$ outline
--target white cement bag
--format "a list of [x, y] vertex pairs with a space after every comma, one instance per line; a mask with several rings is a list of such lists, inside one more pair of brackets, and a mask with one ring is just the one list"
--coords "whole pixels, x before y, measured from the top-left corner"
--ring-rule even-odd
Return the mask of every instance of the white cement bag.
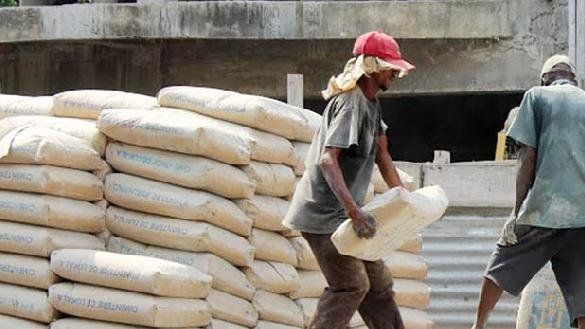
[[211, 319], [211, 311], [207, 303], [203, 300], [195, 299], [160, 297], [145, 294], [91, 286], [83, 284], [59, 283], [52, 286], [49, 290], [49, 298], [51, 305], [62, 312], [68, 314], [85, 318], [138, 325], [158, 327], [183, 327], [207, 325]]
[[419, 280], [423, 280], [427, 277], [428, 271], [427, 265], [423, 257], [419, 255], [398, 251], [392, 252], [383, 259], [386, 265], [394, 278], [402, 278]]
[[243, 169], [256, 184], [256, 193], [259, 194], [278, 197], [285, 197], [293, 194], [296, 185], [295, 175], [293, 171], [289, 166], [276, 164], [271, 164], [256, 162], [252, 162], [248, 165], [243, 167]]
[[212, 319], [211, 323], [204, 329], [246, 329], [249, 327], [242, 326], [228, 322], [220, 320], [214, 319]]
[[299, 278], [300, 285], [298, 289], [290, 293], [289, 292], [289, 297], [294, 300], [304, 298], [316, 298], [320, 297], [323, 292], [324, 288], [328, 285], [326, 280], [324, 276], [321, 271], [314, 271], [298, 270]]
[[27, 164], [44, 164], [83, 170], [94, 170], [102, 168], [105, 162], [101, 158], [100, 154], [86, 144], [83, 140], [61, 132], [47, 128], [41, 127], [20, 127], [16, 128], [5, 125], [0, 121], [0, 163]]
[[255, 260], [250, 267], [245, 269], [244, 272], [256, 289], [281, 294], [292, 292], [299, 288], [300, 284], [298, 274], [295, 268], [291, 265], [277, 262], [271, 262]]
[[52, 252], [51, 258], [51, 270], [61, 277], [72, 281], [125, 290], [153, 294], [158, 296], [192, 298], [203, 298], [207, 296], [211, 288], [212, 277], [203, 273], [192, 267], [177, 263], [146, 256], [130, 255], [124, 255], [110, 252], [74, 249], [65, 249]]
[[384, 194], [378, 196], [362, 209], [371, 213], [378, 221], [377, 235], [370, 239], [360, 239], [356, 234], [349, 219], [342, 223], [331, 238], [336, 247], [340, 253], [371, 261], [383, 258], [387, 254], [403, 245], [407, 238], [417, 233], [441, 217], [447, 208], [448, 200], [443, 190], [437, 186], [429, 186], [410, 193], [402, 188], [395, 188]]
[[0, 321], [3, 329], [47, 329], [47, 325], [32, 321], [10, 316], [0, 314]]
[[107, 229], [105, 229], [105, 230], [97, 234], [96, 235], [97, 238], [105, 244], [106, 246], [109, 240], [112, 236], [111, 232]]
[[103, 155], [105, 151], [107, 141], [105, 135], [98, 131], [95, 120], [89, 120], [73, 118], [69, 118], [34, 115], [27, 115], [25, 116], [17, 116], [3, 119], [2, 121], [3, 125], [7, 125], [15, 127], [26, 126], [42, 127], [54, 130], [76, 137], [83, 140], [97, 152], [101, 155]]
[[253, 226], [261, 229], [280, 232], [283, 231], [288, 230], [282, 223], [282, 221], [286, 215], [290, 205], [289, 201], [280, 198], [260, 195], [254, 195], [252, 198], [236, 200], [235, 203], [253, 222]]
[[435, 327], [434, 323], [430, 316], [426, 312], [419, 310], [409, 308], [405, 307], [400, 307], [400, 313], [403, 320], [404, 326], [405, 324], [405, 329], [434, 329]]
[[0, 314], [4, 314], [8, 315], [36, 321], [44, 323], [48, 323], [54, 320], [59, 315], [56, 311], [49, 303], [46, 291], [23, 287], [15, 285], [0, 283]]
[[400, 306], [409, 307], [423, 310], [427, 308], [431, 297], [431, 288], [426, 284], [422, 282], [406, 279], [395, 279], [393, 289], [395, 293], [395, 297], [396, 303]]
[[253, 196], [256, 184], [239, 168], [203, 157], [193, 156], [178, 153], [116, 143], [110, 143], [107, 148], [106, 159], [115, 169], [122, 172], [152, 179], [157, 181], [170, 183], [191, 188], [204, 190], [228, 198], [249, 198]]
[[112, 237], [108, 242], [108, 251], [125, 254], [144, 255], [168, 260], [195, 267], [200, 271], [213, 277], [212, 288], [229, 293], [247, 300], [252, 300], [255, 290], [254, 286], [250, 283], [245, 274], [233, 265], [221, 258], [212, 254], [206, 253], [194, 253], [144, 245], [127, 239], [116, 237]]
[[149, 329], [145, 327], [132, 326], [114, 323], [77, 318], [69, 317], [71, 318], [66, 318], [55, 321], [50, 324], [50, 329]]
[[269, 321], [261, 320], [258, 324], [254, 329], [299, 329], [302, 327], [287, 325], [273, 322]]
[[169, 87], [161, 89], [158, 96], [159, 105], [184, 109], [197, 112], [224, 120], [263, 130], [294, 140], [310, 142], [321, 118], [318, 114], [280, 102], [276, 100], [259, 96], [248, 95], [224, 90], [196, 87]]
[[36, 194], [0, 190], [0, 219], [11, 221], [57, 228], [78, 231], [95, 233], [103, 231], [105, 227], [105, 212], [99, 207], [89, 202]]
[[[319, 298], [302, 298], [295, 300], [296, 304], [300, 307], [303, 313], [304, 321], [304, 326], [305, 328], [309, 325], [310, 320], [317, 308]], [[356, 327], [364, 324], [363, 320], [356, 311], [351, 319], [349, 325], [350, 328]]]
[[292, 142], [295, 154], [296, 162], [293, 167], [296, 176], [302, 176], [306, 168], [305, 163], [307, 156], [308, 156], [311, 144], [302, 142]]
[[302, 235], [300, 231], [296, 230], [287, 229], [286, 231], [280, 232], [282, 235], [288, 238], [297, 237], [301, 237]]
[[114, 108], [129, 109], [140, 109], [151, 108], [157, 106], [156, 98], [144, 95], [119, 91], [103, 90], [75, 90], [60, 93], [53, 96], [53, 115], [63, 117], [72, 117], [90, 119], [97, 119], [102, 110]]
[[300, 269], [316, 271], [320, 270], [318, 263], [308, 243], [304, 238], [300, 237], [288, 238], [291, 243], [297, 254], [298, 266], [296, 266]]
[[58, 281], [58, 277], [50, 270], [49, 261], [45, 258], [4, 253], [0, 253], [0, 282], [15, 284], [34, 288], [47, 289], [53, 284]]
[[254, 247], [244, 238], [228, 231], [203, 222], [173, 219], [164, 217], [131, 211], [111, 205], [107, 211], [106, 219], [108, 228], [113, 234], [145, 243], [170, 248], [199, 252], [210, 252], [224, 258], [234, 264], [240, 266], [249, 266], [254, 258]]
[[414, 254], [419, 253], [422, 251], [422, 235], [419, 233], [411, 236], [398, 250], [401, 251]]
[[249, 164], [251, 155], [251, 140], [244, 130], [234, 128], [219, 121], [199, 115], [188, 116], [171, 111], [149, 110], [114, 110], [104, 110], [98, 121], [98, 128], [111, 138], [125, 143], [208, 157], [229, 164]]
[[193, 190], [124, 174], [111, 174], [106, 178], [105, 187], [105, 195], [107, 200], [117, 205], [144, 212], [183, 219], [194, 220], [203, 220], [233, 232], [240, 235], [249, 236], [253, 222], [231, 201], [204, 191]]
[[40, 96], [36, 97], [15, 95], [0, 94], [0, 119], [13, 116], [30, 115], [52, 115], [53, 99], [51, 96]]
[[258, 321], [258, 313], [254, 306], [250, 302], [246, 300], [221, 291], [211, 290], [206, 299], [212, 311], [212, 315], [214, 319], [218, 319], [245, 326], [252, 327], [256, 325]]
[[294, 301], [285, 296], [260, 290], [256, 292], [256, 294], [252, 302], [259, 314], [260, 319], [279, 323], [302, 327], [303, 325], [303, 315], [302, 311]]
[[104, 243], [96, 237], [90, 234], [46, 228], [37, 226], [6, 222], [0, 221], [0, 251], [28, 255], [47, 257], [55, 250], [70, 248], [101, 250], [105, 249]]
[[0, 164], [0, 189], [18, 191], [40, 193], [87, 201], [95, 201], [103, 199], [103, 183], [93, 174], [83, 171], [72, 169], [52, 166], [40, 165], [22, 165]]
[[[377, 165], [376, 165], [373, 172], [372, 177], [372, 181], [374, 188], [375, 193], [385, 193], [390, 189], [386, 183]], [[407, 190], [412, 191], [416, 190], [418, 187], [413, 177], [407, 173], [398, 168], [396, 169], [401, 180]]]
[[255, 249], [255, 258], [260, 260], [273, 261], [289, 264], [296, 267], [298, 262], [297, 259], [296, 251], [288, 240], [283, 236], [277, 233], [266, 231], [260, 229], [254, 228], [250, 236], [249, 240], [251, 244]]

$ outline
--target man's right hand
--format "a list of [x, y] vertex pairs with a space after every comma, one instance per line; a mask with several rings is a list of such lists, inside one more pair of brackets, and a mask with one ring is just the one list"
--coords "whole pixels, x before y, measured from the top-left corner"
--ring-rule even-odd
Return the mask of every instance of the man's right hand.
[[360, 209], [349, 215], [352, 220], [352, 225], [354, 230], [359, 238], [367, 239], [371, 238], [375, 235], [377, 226], [376, 219], [369, 213]]

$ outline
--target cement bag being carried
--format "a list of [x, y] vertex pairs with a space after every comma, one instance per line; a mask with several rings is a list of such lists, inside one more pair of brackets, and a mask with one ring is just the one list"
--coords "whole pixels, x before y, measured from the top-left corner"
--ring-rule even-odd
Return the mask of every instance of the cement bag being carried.
[[0, 314], [0, 321], [3, 329], [47, 329], [47, 326], [44, 324], [15, 317]]
[[112, 237], [108, 242], [108, 251], [125, 254], [142, 255], [149, 256], [172, 261], [194, 267], [200, 271], [213, 277], [212, 288], [229, 293], [247, 300], [252, 300], [255, 290], [254, 286], [250, 283], [245, 274], [233, 265], [219, 257], [209, 253], [197, 253], [181, 251], [157, 247], [149, 246], [126, 239], [117, 237]]
[[31, 115], [52, 115], [53, 99], [51, 96], [43, 96], [35, 97], [15, 95], [0, 94], [0, 119], [12, 116]]
[[45, 323], [48, 323], [52, 321], [58, 316], [58, 312], [49, 304], [46, 291], [23, 287], [15, 285], [0, 283], [0, 314], [4, 314]]
[[252, 162], [248, 165], [243, 167], [243, 169], [256, 184], [256, 193], [269, 196], [284, 197], [293, 195], [296, 184], [295, 176], [293, 170], [289, 166], [276, 164], [271, 164], [256, 162]]
[[256, 228], [252, 230], [249, 240], [255, 251], [255, 258], [260, 260], [273, 261], [289, 264], [296, 267], [298, 262], [297, 261], [296, 251], [285, 237], [277, 233], [262, 230]]
[[319, 271], [320, 268], [316, 259], [308, 243], [304, 238], [300, 237], [288, 238], [291, 243], [297, 254], [298, 266], [296, 266], [300, 269], [315, 271]]
[[227, 293], [215, 290], [211, 290], [206, 299], [212, 311], [212, 315], [214, 319], [219, 319], [248, 327], [252, 327], [256, 325], [258, 321], [258, 313], [252, 304], [246, 300]]
[[208, 157], [229, 164], [249, 164], [251, 155], [251, 147], [249, 137], [243, 129], [236, 129], [216, 120], [203, 116], [191, 117], [171, 111], [150, 110], [117, 110], [113, 109], [103, 111], [98, 121], [98, 128], [110, 138], [130, 144]]
[[393, 289], [394, 290], [396, 303], [400, 306], [409, 307], [423, 310], [427, 308], [429, 304], [431, 296], [431, 289], [427, 284], [417, 281], [405, 279], [395, 279]]
[[113, 234], [149, 244], [170, 248], [199, 252], [210, 252], [224, 258], [234, 264], [241, 266], [249, 266], [254, 258], [254, 248], [246, 239], [228, 231], [203, 222], [174, 219], [126, 210], [122, 208], [112, 206], [107, 209], [107, 227]]
[[250, 267], [245, 269], [245, 273], [252, 284], [259, 290], [263, 290], [279, 294], [289, 293], [298, 289], [300, 285], [298, 273], [294, 267], [288, 264], [255, 260]]
[[243, 326], [224, 321], [215, 319], [212, 319], [211, 323], [204, 329], [248, 329], [248, 327]]
[[296, 161], [295, 165], [293, 166], [295, 175], [298, 176], [302, 176], [306, 168], [305, 163], [307, 156], [308, 156], [311, 144], [309, 143], [297, 142], [293, 142], [294, 149]]
[[83, 119], [33, 115], [27, 115], [25, 116], [18, 116], [6, 118], [2, 120], [2, 124], [6, 126], [19, 127], [23, 126], [42, 127], [61, 132], [78, 138], [83, 140], [97, 152], [102, 156], [105, 152], [107, 140], [106, 141], [106, 136], [99, 131], [94, 120], [87, 120]]
[[0, 282], [15, 284], [34, 288], [47, 289], [53, 284], [58, 281], [58, 278], [50, 269], [49, 261], [45, 258], [4, 253], [0, 253]]
[[253, 226], [264, 230], [281, 232], [282, 231], [289, 230], [282, 223], [290, 205], [289, 201], [280, 198], [260, 195], [254, 195], [252, 198], [236, 200], [235, 203], [253, 222]]
[[62, 249], [80, 249], [105, 250], [104, 243], [94, 236], [89, 234], [76, 232], [52, 229], [37, 226], [6, 222], [0, 221], [0, 250], [5, 252], [29, 255], [47, 257], [55, 250]]
[[83, 284], [59, 283], [52, 286], [49, 290], [49, 298], [51, 305], [62, 312], [68, 314], [85, 318], [155, 327], [178, 327], [201, 326], [207, 325], [211, 319], [211, 311], [206, 301], [195, 299], [160, 297], [139, 293], [116, 290], [108, 288], [96, 287]]
[[158, 100], [160, 105], [164, 106], [184, 109], [197, 112], [223, 120], [232, 122], [270, 132], [284, 137], [288, 139], [310, 142], [316, 129], [317, 121], [320, 121], [320, 116], [315, 113], [283, 103], [273, 99], [216, 89], [196, 87], [167, 87], [159, 91]]
[[443, 190], [437, 186], [429, 186], [410, 193], [402, 188], [395, 188], [384, 194], [378, 196], [362, 209], [369, 212], [377, 219], [378, 225], [376, 235], [370, 239], [360, 239], [356, 234], [351, 224], [351, 219], [346, 220], [335, 232], [331, 238], [338, 251], [344, 255], [350, 255], [362, 259], [370, 261], [381, 259], [389, 253], [399, 248], [408, 238], [419, 232], [442, 216], [448, 205], [448, 200]]
[[423, 257], [419, 255], [399, 251], [395, 251], [383, 258], [384, 262], [392, 274], [393, 278], [402, 278], [419, 280], [423, 280], [427, 277], [428, 269], [427, 265]]
[[[390, 189], [386, 183], [378, 167], [379, 166], [374, 166], [374, 170], [372, 176], [372, 182], [374, 185], [374, 189], [375, 193], [385, 193]], [[413, 177], [407, 173], [398, 168], [396, 169], [401, 180], [407, 190], [412, 191], [416, 190], [418, 187]]]
[[30, 193], [15, 192], [0, 190], [0, 219], [11, 221], [57, 228], [84, 232], [97, 233], [103, 231], [105, 227], [105, 214], [104, 210], [90, 202]]
[[260, 319], [278, 323], [302, 327], [303, 325], [303, 313], [297, 304], [292, 300], [285, 296], [265, 291], [259, 290], [256, 293], [252, 302], [259, 314]]
[[253, 222], [231, 201], [207, 192], [188, 189], [124, 174], [111, 174], [106, 178], [105, 187], [105, 195], [107, 200], [115, 204], [131, 209], [149, 213], [189, 220], [203, 220], [243, 236], [249, 236]]
[[65, 249], [52, 252], [51, 258], [51, 270], [61, 277], [72, 281], [131, 291], [140, 292], [169, 297], [198, 298], [203, 298], [207, 296], [211, 288], [212, 277], [203, 273], [192, 267], [177, 263], [150, 257], [134, 255], [123, 255], [109, 252], [74, 249]]
[[102, 110], [114, 108], [129, 109], [142, 109], [151, 108], [157, 106], [156, 98], [140, 94], [119, 91], [101, 90], [76, 90], [59, 93], [53, 96], [53, 112], [54, 116], [94, 119], [98, 118]]
[[368, 188], [364, 197], [364, 203], [366, 203], [366, 204], [372, 201], [375, 196], [374, 185], [371, 183], [369, 183]]
[[22, 165], [0, 164], [0, 189], [47, 194], [80, 200], [91, 201], [97, 201], [103, 199], [103, 183], [93, 174], [83, 171], [72, 169], [52, 166], [40, 165]]
[[324, 276], [321, 271], [314, 271], [298, 270], [300, 285], [298, 289], [290, 293], [289, 297], [294, 300], [304, 298], [316, 298], [320, 297], [323, 292], [324, 288], [328, 285], [326, 280]]
[[253, 196], [256, 184], [249, 178], [247, 174], [237, 167], [206, 158], [159, 150], [117, 143], [110, 143], [107, 148], [105, 160], [116, 169], [122, 172], [152, 179], [157, 181], [170, 183], [191, 188], [204, 190], [228, 198], [249, 198]]

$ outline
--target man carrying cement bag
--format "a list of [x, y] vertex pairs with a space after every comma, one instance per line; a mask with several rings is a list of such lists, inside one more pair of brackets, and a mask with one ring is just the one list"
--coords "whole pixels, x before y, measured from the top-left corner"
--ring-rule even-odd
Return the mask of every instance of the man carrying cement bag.
[[563, 293], [573, 327], [585, 328], [585, 262], [583, 256], [585, 244], [585, 183], [583, 176], [585, 169], [585, 92], [577, 87], [574, 68], [567, 56], [555, 55], [546, 61], [541, 72], [542, 86], [533, 88], [526, 92], [508, 136], [520, 143], [519, 160], [520, 164], [516, 184], [516, 204], [514, 212], [502, 231], [502, 235], [488, 265], [482, 285], [477, 315], [473, 329], [480, 329], [485, 327], [489, 314], [504, 291], [517, 296], [539, 270], [550, 260], [558, 283]]
[[392, 291], [392, 277], [382, 261], [368, 262], [353, 257], [340, 255], [330, 239], [331, 235], [346, 218], [351, 218], [353, 227], [360, 238], [370, 238], [376, 233], [376, 220], [360, 208], [364, 201], [374, 164], [378, 165], [387, 184], [391, 187], [403, 185], [392, 162], [385, 133], [386, 127], [381, 117], [381, 107], [376, 95], [379, 90], [386, 90], [394, 79], [406, 74], [415, 67], [403, 60], [397, 43], [392, 37], [381, 32], [370, 32], [357, 38], [353, 52], [355, 57], [349, 60], [343, 73], [331, 79], [323, 95], [329, 102], [324, 112], [323, 121], [319, 131], [315, 136], [306, 163], [306, 170], [299, 184], [284, 222], [287, 227], [301, 231], [314, 253], [329, 285], [322, 295], [313, 318], [309, 325], [309, 329], [339, 329], [348, 327], [351, 318], [358, 309], [370, 329], [400, 329], [404, 328]]

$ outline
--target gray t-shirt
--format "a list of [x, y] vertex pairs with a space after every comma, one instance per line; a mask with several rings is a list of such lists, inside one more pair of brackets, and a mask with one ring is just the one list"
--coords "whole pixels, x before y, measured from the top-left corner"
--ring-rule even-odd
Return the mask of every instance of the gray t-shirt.
[[343, 206], [338, 200], [323, 175], [319, 166], [320, 159], [325, 147], [332, 147], [345, 149], [339, 161], [345, 182], [353, 198], [359, 205], [363, 205], [364, 199], [371, 179], [377, 148], [377, 137], [381, 134], [385, 133], [386, 127], [381, 118], [381, 108], [377, 99], [373, 101], [366, 98], [360, 88], [356, 88], [336, 96], [330, 100], [324, 112], [322, 124], [314, 138], [306, 160], [306, 170], [298, 185], [290, 207], [283, 224], [289, 228], [315, 234], [326, 234], [334, 232], [341, 223], [348, 217]]
[[534, 183], [520, 209], [516, 220], [516, 224], [558, 229], [585, 227], [585, 91], [572, 85], [559, 81], [553, 85], [546, 87], [535, 87], [526, 92], [515, 120], [507, 135], [520, 143], [535, 148], [537, 153]]

